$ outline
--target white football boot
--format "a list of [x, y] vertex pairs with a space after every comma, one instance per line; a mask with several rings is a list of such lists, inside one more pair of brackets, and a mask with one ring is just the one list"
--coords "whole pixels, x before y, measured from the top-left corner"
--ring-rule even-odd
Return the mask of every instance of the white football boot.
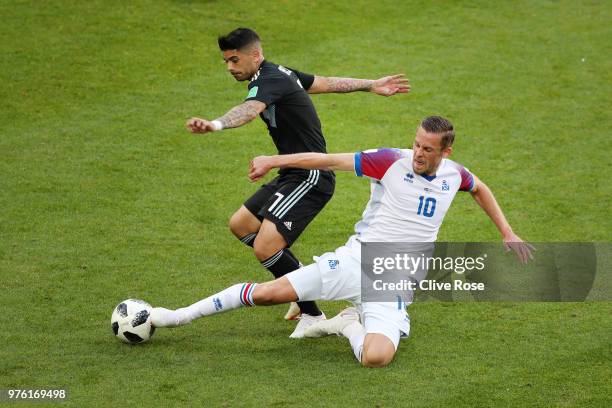
[[299, 317], [299, 321], [294, 331], [289, 337], [294, 339], [299, 338], [304, 338], [304, 331], [313, 325], [320, 322], [325, 321], [326, 317], [324, 313], [319, 316], [312, 316], [307, 314], [303, 314]]
[[286, 313], [284, 317], [285, 320], [297, 320], [300, 318], [301, 312], [300, 308], [296, 302], [291, 302], [289, 308]]
[[310, 325], [304, 330], [303, 337], [311, 338], [316, 337], [322, 337], [330, 335], [341, 335], [342, 330], [351, 323], [360, 321], [359, 312], [353, 307], [349, 307], [340, 312], [338, 315], [328, 320], [319, 321]]

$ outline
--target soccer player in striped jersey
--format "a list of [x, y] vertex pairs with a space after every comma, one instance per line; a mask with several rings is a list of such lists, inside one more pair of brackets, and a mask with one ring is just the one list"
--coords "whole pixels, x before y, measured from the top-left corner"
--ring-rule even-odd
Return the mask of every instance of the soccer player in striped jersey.
[[[280, 155], [305, 152], [326, 152], [326, 145], [317, 113], [308, 94], [362, 91], [367, 91], [386, 96], [408, 92], [410, 87], [403, 75], [389, 76], [374, 80], [314, 76], [265, 60], [259, 37], [253, 30], [240, 28], [217, 40], [228, 70], [237, 81], [249, 81], [248, 92], [244, 102], [228, 111], [225, 115], [211, 121], [199, 118], [188, 119], [187, 128], [193, 133], [207, 133], [245, 125], [259, 115], [265, 123]], [[279, 277], [298, 268], [301, 264], [289, 248], [332, 197], [335, 184], [335, 174], [329, 170], [307, 169], [281, 169], [278, 176], [264, 185], [256, 192], [232, 215], [229, 224], [231, 232], [243, 243], [252, 247], [257, 258], [275, 277]], [[285, 318], [292, 320], [302, 315], [295, 330], [290, 337], [299, 338], [308, 325], [325, 317], [313, 301], [301, 301], [291, 307]]]
[[371, 195], [362, 219], [355, 225], [355, 233], [345, 245], [318, 258], [315, 263], [299, 269], [273, 281], [260, 284], [250, 283], [237, 284], [190, 306], [175, 310], [154, 307], [151, 316], [154, 327], [169, 327], [187, 324], [198, 318], [245, 306], [268, 305], [307, 300], [347, 300], [354, 303], [355, 308], [348, 308], [332, 319], [319, 321], [309, 326], [304, 333], [304, 337], [318, 337], [331, 334], [347, 336], [358, 362], [369, 367], [383, 367], [391, 362], [396, 352], [400, 338], [409, 335], [410, 322], [404, 306], [394, 302], [362, 301], [361, 274], [361, 242], [406, 242], [431, 243], [435, 241], [440, 227], [453, 199], [458, 192], [468, 192], [491, 219], [500, 232], [504, 245], [515, 252], [521, 261], [528, 262], [533, 248], [514, 233], [490, 189], [463, 166], [449, 159], [455, 135], [452, 124], [442, 117], [433, 116], [424, 119], [417, 131], [412, 150], [389, 149], [341, 154], [308, 153], [257, 157], [252, 161], [249, 177], [257, 181], [273, 168], [293, 168], [352, 171], [358, 176], [368, 176], [372, 184]]

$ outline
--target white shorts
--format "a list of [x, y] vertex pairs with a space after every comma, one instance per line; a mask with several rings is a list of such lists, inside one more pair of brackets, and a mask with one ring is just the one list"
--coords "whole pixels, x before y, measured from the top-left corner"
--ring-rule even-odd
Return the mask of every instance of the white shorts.
[[397, 349], [400, 337], [408, 336], [410, 328], [410, 322], [404, 305], [396, 302], [361, 302], [361, 280], [360, 243], [352, 237], [346, 245], [338, 248], [333, 252], [326, 253], [319, 257], [314, 257], [316, 262], [285, 275], [296, 292], [300, 301], [319, 300], [346, 300], [354, 303], [360, 314], [362, 323], [367, 333], [377, 333], [382, 334], [389, 338]]

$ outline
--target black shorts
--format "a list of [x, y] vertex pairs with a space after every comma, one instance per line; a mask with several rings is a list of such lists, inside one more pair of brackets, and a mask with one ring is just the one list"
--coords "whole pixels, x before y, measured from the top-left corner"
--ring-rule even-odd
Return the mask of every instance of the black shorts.
[[244, 203], [245, 207], [261, 221], [265, 218], [271, 221], [275, 224], [278, 231], [285, 239], [289, 247], [293, 244], [308, 225], [332, 197], [335, 186], [335, 176], [333, 172], [316, 170], [303, 171], [281, 174], [263, 186]]

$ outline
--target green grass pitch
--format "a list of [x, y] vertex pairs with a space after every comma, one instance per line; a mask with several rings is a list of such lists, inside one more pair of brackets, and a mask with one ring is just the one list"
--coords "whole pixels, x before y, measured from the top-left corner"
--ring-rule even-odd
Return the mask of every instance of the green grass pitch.
[[[159, 330], [150, 343], [132, 348], [113, 339], [108, 325], [112, 308], [123, 298], [136, 297], [169, 307], [183, 306], [236, 282], [269, 280], [268, 274], [226, 228], [230, 214], [257, 188], [245, 177], [250, 157], [275, 151], [261, 121], [210, 136], [189, 135], [183, 127], [188, 116], [217, 117], [246, 97], [246, 88], [227, 74], [216, 46], [216, 36], [239, 26], [249, 26], [261, 34], [267, 59], [319, 75], [371, 78], [403, 71], [411, 80], [413, 93], [386, 99], [371, 94], [313, 95], [331, 153], [386, 146], [408, 147], [420, 118], [439, 113], [454, 121], [458, 134], [454, 157], [490, 185], [516, 232], [529, 241], [611, 241], [611, 171], [612, 41], [610, 3], [594, 1], [440, 2], [344, 1], [54, 1], [0, 1], [0, 388], [68, 388], [67, 407], [138, 406], [275, 407], [298, 406], [420, 407], [541, 406], [611, 406], [612, 304], [603, 302], [571, 303], [422, 303], [411, 306], [412, 331], [389, 368], [372, 370], [359, 367], [344, 337], [294, 342], [287, 337], [294, 325], [283, 321], [284, 306], [239, 311], [202, 320], [182, 329]], [[339, 174], [334, 198], [293, 248], [303, 261], [344, 244], [368, 199], [368, 182], [348, 174]], [[494, 226], [467, 194], [457, 197], [438, 238], [442, 241], [498, 241]], [[321, 305], [330, 316], [342, 309], [342, 302]]]

